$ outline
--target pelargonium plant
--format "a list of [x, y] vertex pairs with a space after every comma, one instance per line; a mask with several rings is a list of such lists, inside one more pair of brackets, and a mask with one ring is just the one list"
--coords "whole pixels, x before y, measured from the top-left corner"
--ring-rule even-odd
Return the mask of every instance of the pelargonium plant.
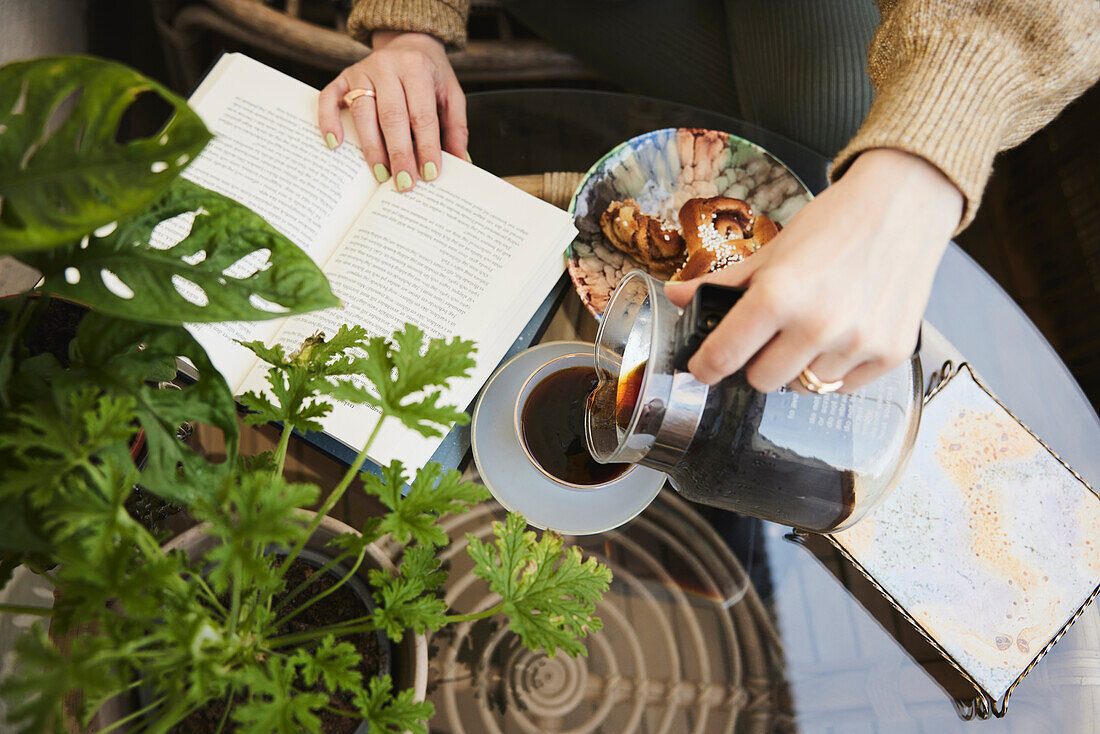
[[[438, 591], [447, 577], [436, 553], [450, 542], [438, 520], [486, 499], [486, 490], [433, 463], [411, 472], [397, 462], [363, 474], [362, 490], [377, 497], [385, 512], [331, 542], [326, 563], [293, 585], [288, 575], [325, 515], [352, 487], [381, 424], [393, 421], [434, 436], [468, 416], [440, 402], [441, 390], [472, 367], [474, 345], [461, 339], [428, 339], [413, 325], [383, 338], [351, 325], [310, 339], [289, 355], [280, 345], [245, 344], [269, 364], [268, 389], [240, 397], [250, 423], [282, 422], [282, 436], [274, 453], [240, 457], [237, 401], [184, 323], [262, 319], [336, 305], [324, 276], [306, 255], [247, 208], [178, 177], [211, 136], [183, 99], [125, 67], [92, 58], [48, 58], [0, 67], [0, 252], [39, 270], [44, 278], [34, 290], [0, 302], [0, 587], [23, 565], [54, 587], [53, 607], [0, 604], [0, 613], [42, 617], [16, 644], [16, 670], [0, 686], [9, 707], [6, 724], [21, 734], [61, 732], [90, 722], [108, 701], [137, 701], [100, 727], [101, 732], [171, 733], [200, 712], [220, 711], [208, 731], [259, 734], [323, 731], [326, 717], [369, 722], [371, 732], [424, 732], [433, 708], [384, 674], [363, 675], [355, 636], [380, 629], [392, 640], [503, 612], [526, 646], [583, 655], [582, 638], [601, 627], [592, 611], [610, 582], [610, 571], [550, 532], [537, 536], [516, 513], [494, 526], [494, 541], [467, 538], [476, 573], [501, 600], [489, 609], [467, 613], [450, 610]], [[320, 488], [283, 477], [291, 433], [318, 428], [333, 399], [372, 404], [381, 419], [340, 482], [322, 502]], [[213, 542], [200, 554], [164, 550], [161, 537], [126, 511], [136, 487], [188, 512]], [[295, 622], [333, 599], [367, 561], [367, 549], [385, 536], [400, 545], [395, 571], [374, 567], [368, 574], [373, 605], [355, 616], [304, 629]], [[89, 305], [66, 347], [53, 353], [33, 348], [55, 295]], [[122, 115], [141, 94], [156, 94], [172, 108], [170, 118], [150, 137], [123, 140]], [[192, 450], [176, 429], [186, 421], [219, 428], [228, 458], [218, 463]], [[151, 245], [156, 226], [183, 213], [195, 216], [188, 236], [166, 250]], [[176, 378], [179, 357], [191, 362], [199, 377], [172, 391], [159, 386]], [[235, 278], [232, 264], [265, 250], [267, 266]], [[175, 282], [180, 277], [207, 292], [205, 304], [184, 297]], [[258, 307], [252, 296], [282, 306], [279, 314]], [[142, 462], [133, 449], [140, 439], [147, 448]]]

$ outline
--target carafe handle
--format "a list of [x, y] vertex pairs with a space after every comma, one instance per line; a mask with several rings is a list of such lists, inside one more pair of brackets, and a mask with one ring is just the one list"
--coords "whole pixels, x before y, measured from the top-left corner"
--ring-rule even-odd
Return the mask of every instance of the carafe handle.
[[677, 322], [675, 344], [674, 368], [679, 371], [687, 371], [687, 362], [704, 340], [714, 329], [745, 292], [745, 288], [706, 283], [699, 287]]
[[[679, 371], [687, 371], [687, 363], [706, 337], [712, 332], [745, 292], [746, 288], [706, 283], [698, 288], [677, 323], [674, 368]], [[918, 356], [922, 345], [922, 331], [919, 327], [913, 357]]]

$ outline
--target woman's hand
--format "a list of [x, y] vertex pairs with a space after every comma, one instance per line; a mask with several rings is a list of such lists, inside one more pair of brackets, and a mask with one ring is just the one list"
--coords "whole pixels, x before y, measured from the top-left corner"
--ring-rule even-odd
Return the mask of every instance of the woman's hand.
[[874, 149], [859, 156], [840, 180], [804, 207], [770, 243], [743, 262], [695, 280], [666, 286], [667, 297], [684, 307], [702, 281], [747, 287], [747, 291], [689, 361], [689, 369], [698, 379], [711, 385], [748, 364], [746, 379], [757, 389], [767, 393], [794, 381], [806, 366], [823, 382], [844, 380], [844, 390], [866, 384], [908, 358], [912, 353], [937, 266], [962, 215], [963, 195], [939, 170], [921, 158], [893, 149]]
[[345, 69], [320, 92], [318, 112], [319, 125], [329, 147], [334, 148], [343, 142], [344, 135], [339, 112], [345, 93], [358, 88], [375, 91], [376, 97], [360, 96], [351, 103], [352, 118], [366, 159], [378, 181], [384, 182], [393, 174], [398, 191], [409, 190], [419, 178], [430, 181], [439, 175], [442, 149], [457, 156], [467, 157], [468, 136], [464, 94], [449, 62], [442, 42], [429, 34], [397, 31], [375, 31], [372, 35], [372, 54]]

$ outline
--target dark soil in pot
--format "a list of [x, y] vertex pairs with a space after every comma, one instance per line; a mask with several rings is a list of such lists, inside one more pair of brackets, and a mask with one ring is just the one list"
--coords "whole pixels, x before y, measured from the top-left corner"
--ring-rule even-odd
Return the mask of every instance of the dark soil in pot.
[[[278, 635], [305, 632], [369, 614], [373, 608], [366, 585], [355, 576], [340, 588], [278, 629]], [[391, 672], [392, 646], [382, 632], [367, 632], [338, 639], [352, 643], [362, 658], [358, 668], [365, 686], [372, 677]], [[171, 734], [214, 734], [223, 718], [227, 701], [222, 699], [210, 703], [188, 716], [171, 730]], [[313, 575], [328, 560], [323, 555], [306, 549], [292, 564], [286, 576], [286, 587], [288, 591]], [[321, 710], [317, 713], [322, 721], [325, 734], [352, 734], [365, 724], [357, 719]], [[336, 573], [339, 567], [311, 584], [295, 601], [305, 601], [333, 586], [347, 570]], [[351, 696], [342, 692], [334, 698], [335, 707], [352, 713]], [[330, 693], [320, 680], [312, 688], [299, 679], [295, 687], [300, 691]], [[221, 731], [226, 734], [237, 731], [237, 727], [230, 717]], [[274, 597], [274, 606], [283, 600], [286, 594]], [[305, 649], [312, 649], [318, 643], [310, 642]], [[222, 603], [228, 604], [228, 599], [222, 599]]]

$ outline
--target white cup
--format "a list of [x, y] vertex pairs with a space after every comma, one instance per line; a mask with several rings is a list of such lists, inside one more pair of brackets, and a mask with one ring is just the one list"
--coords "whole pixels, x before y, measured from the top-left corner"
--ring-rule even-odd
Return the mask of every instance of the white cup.
[[522, 415], [528, 398], [535, 387], [552, 374], [565, 369], [581, 366], [594, 369], [593, 353], [589, 352], [577, 352], [557, 357], [543, 364], [528, 377], [518, 394], [514, 411], [514, 430], [519, 444], [525, 455], [532, 465], [553, 482], [565, 488], [581, 491], [588, 491], [601, 489], [629, 475], [637, 466], [632, 464], [627, 470], [605, 482], [592, 484], [578, 484], [564, 481], [543, 468], [532, 454], [525, 441], [522, 424]]

